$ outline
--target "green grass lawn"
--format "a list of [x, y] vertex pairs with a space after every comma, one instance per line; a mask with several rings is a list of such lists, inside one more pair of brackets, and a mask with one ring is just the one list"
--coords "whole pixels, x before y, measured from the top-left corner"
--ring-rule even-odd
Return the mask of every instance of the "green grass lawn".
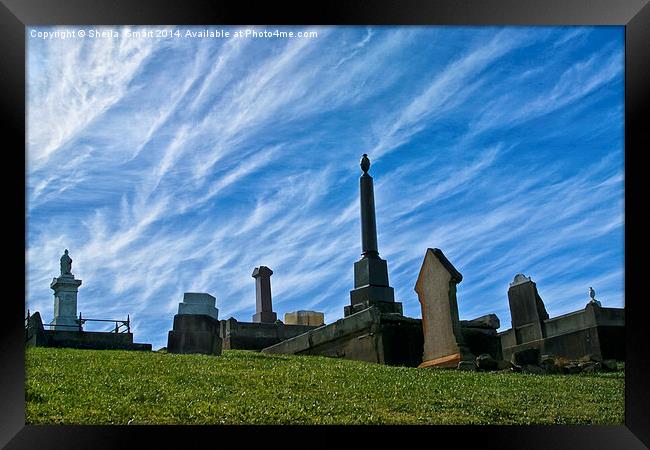
[[622, 372], [572, 375], [538, 375], [515, 373], [485, 373], [394, 367], [314, 356], [269, 355], [246, 351], [225, 351], [221, 357], [128, 351], [103, 351], [45, 348], [27, 348], [26, 353], [26, 422], [33, 424], [421, 424], [624, 424], [624, 377]]

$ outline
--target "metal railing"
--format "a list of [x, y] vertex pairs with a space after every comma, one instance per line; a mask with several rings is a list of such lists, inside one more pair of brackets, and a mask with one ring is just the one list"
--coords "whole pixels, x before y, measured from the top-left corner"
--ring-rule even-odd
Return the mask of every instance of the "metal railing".
[[100, 319], [82, 318], [81, 312], [77, 321], [79, 324], [79, 330], [83, 332], [82, 327], [84, 323], [89, 322], [111, 322], [115, 323], [115, 328], [111, 331], [117, 334], [122, 333], [130, 333], [130, 315], [128, 315], [126, 320]]
[[[43, 326], [50, 328], [56, 327], [56, 329], [65, 328], [69, 328], [73, 331], [78, 331], [83, 332], [83, 325], [87, 322], [113, 322], [116, 326], [110, 331], [117, 334], [122, 333], [130, 333], [130, 315], [127, 315], [127, 320], [101, 319], [83, 318], [81, 313], [79, 313], [79, 318], [75, 320], [75, 325], [43, 323]], [[30, 313], [28, 308], [25, 320], [25, 328], [27, 332], [29, 327]]]

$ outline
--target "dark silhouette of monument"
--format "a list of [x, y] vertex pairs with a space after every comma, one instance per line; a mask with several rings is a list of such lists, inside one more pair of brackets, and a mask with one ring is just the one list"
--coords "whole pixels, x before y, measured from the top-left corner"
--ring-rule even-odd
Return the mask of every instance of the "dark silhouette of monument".
[[387, 261], [379, 257], [376, 226], [373, 179], [368, 173], [370, 163], [367, 154], [363, 154], [360, 164], [363, 173], [360, 179], [360, 202], [362, 258], [354, 264], [354, 288], [350, 293], [351, 305], [344, 307], [344, 317], [372, 306], [378, 307], [381, 312], [402, 314], [402, 304], [394, 301], [394, 289], [389, 285]]
[[175, 316], [173, 322], [173, 329], [168, 332], [167, 352], [172, 353], [199, 353], [219, 356], [222, 351], [222, 340], [219, 335], [220, 327], [216, 305], [216, 298], [208, 293], [194, 293], [186, 292]]
[[366, 153], [361, 158], [360, 199], [362, 258], [354, 264], [354, 288], [350, 293], [351, 304], [344, 307], [344, 318], [332, 323], [263, 349], [267, 353], [320, 355], [392, 365], [417, 366], [422, 362], [423, 338], [421, 320], [402, 316], [402, 304], [394, 301], [394, 292], [388, 281], [387, 262], [378, 256], [373, 180], [368, 173], [370, 162]]
[[277, 319], [277, 314], [272, 309], [272, 303], [270, 278], [273, 273], [271, 269], [265, 266], [261, 266], [255, 268], [251, 276], [256, 280], [256, 312], [253, 316], [253, 322], [258, 323], [274, 323]]

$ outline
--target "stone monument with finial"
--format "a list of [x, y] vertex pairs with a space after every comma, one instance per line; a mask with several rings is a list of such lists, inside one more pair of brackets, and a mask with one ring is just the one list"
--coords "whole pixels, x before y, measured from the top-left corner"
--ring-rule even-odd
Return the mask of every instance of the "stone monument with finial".
[[394, 289], [390, 287], [388, 277], [387, 262], [379, 257], [377, 238], [373, 183], [373, 179], [368, 173], [370, 166], [370, 161], [367, 154], [363, 154], [360, 164], [363, 173], [360, 179], [360, 194], [361, 238], [362, 248], [361, 259], [354, 264], [354, 288], [350, 293], [351, 305], [344, 307], [344, 316], [348, 316], [371, 306], [376, 306], [384, 313], [395, 313], [402, 314], [402, 304], [394, 301]]
[[77, 321], [77, 300], [78, 288], [82, 284], [82, 280], [76, 279], [71, 271], [72, 261], [66, 248], [60, 259], [60, 276], [53, 279], [50, 286], [54, 291], [54, 318], [51, 323], [52, 329], [66, 331], [75, 331], [79, 329], [79, 325]]

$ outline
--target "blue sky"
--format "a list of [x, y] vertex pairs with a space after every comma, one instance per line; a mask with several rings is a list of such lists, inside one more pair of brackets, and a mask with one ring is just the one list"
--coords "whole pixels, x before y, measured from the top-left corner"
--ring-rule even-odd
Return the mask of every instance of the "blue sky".
[[28, 28], [26, 307], [51, 321], [53, 313], [52, 277], [59, 275], [59, 258], [66, 247], [74, 261], [72, 271], [81, 280], [77, 308], [86, 317], [121, 319], [130, 314], [136, 341], [163, 347], [183, 292], [208, 292], [216, 297], [220, 317], [250, 321], [255, 307], [253, 268], [264, 264], [272, 269], [273, 306], [279, 317], [298, 308], [324, 311], [327, 323], [342, 317], [353, 285], [353, 263], [361, 257], [358, 190], [359, 156], [368, 152], [374, 176], [379, 252], [388, 262], [390, 282], [407, 316], [422, 317], [413, 287], [427, 247], [440, 247], [464, 277], [457, 290], [461, 320], [496, 312], [504, 329], [511, 327], [506, 289], [518, 271], [533, 277], [551, 317], [582, 308], [588, 300], [587, 287], [593, 286], [604, 307], [624, 306], [624, 27], [367, 27], [280, 27], [281, 31], [317, 31], [316, 38], [126, 38], [126, 28], [114, 28], [119, 38], [39, 39], [31, 31], [79, 30], [83, 28]]

